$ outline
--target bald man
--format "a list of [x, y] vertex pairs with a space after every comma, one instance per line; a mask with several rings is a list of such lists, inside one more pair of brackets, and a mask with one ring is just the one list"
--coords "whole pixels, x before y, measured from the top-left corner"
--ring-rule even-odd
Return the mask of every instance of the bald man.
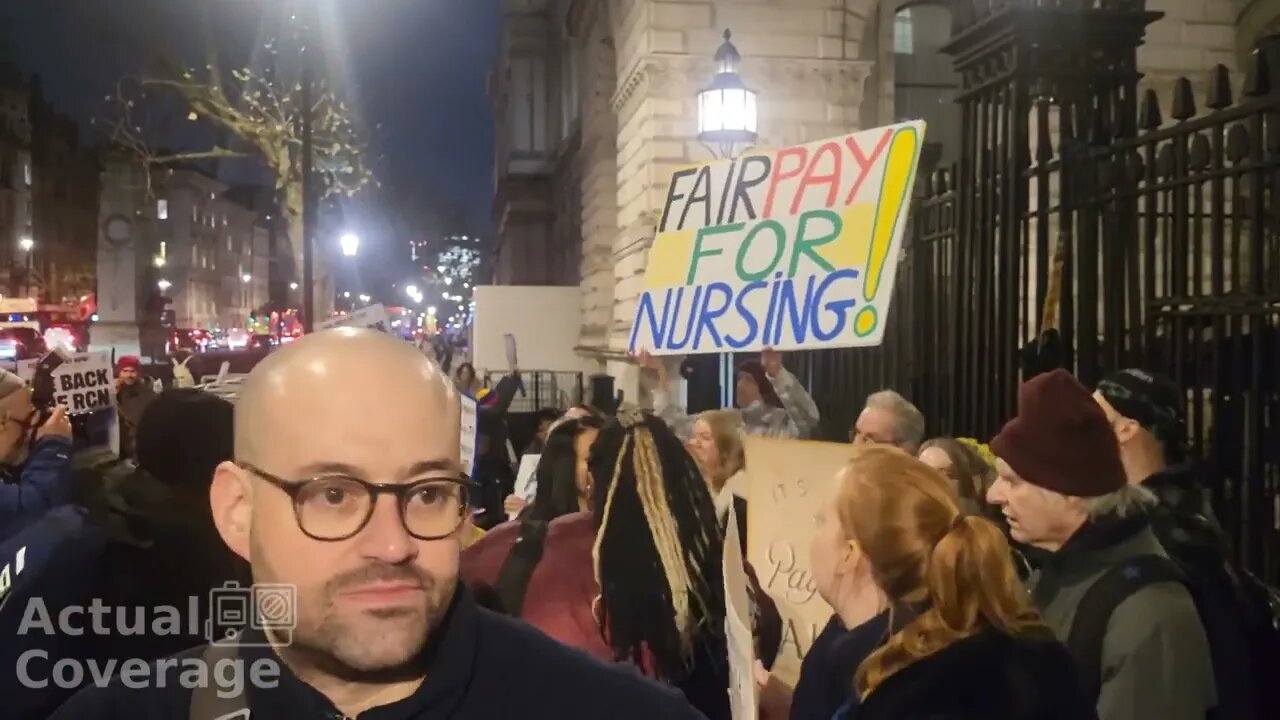
[[[626, 670], [602, 665], [516, 621], [481, 610], [457, 581], [461, 534], [468, 511], [468, 489], [459, 467], [460, 412], [457, 391], [441, 370], [410, 345], [379, 332], [345, 329], [312, 334], [268, 356], [245, 381], [235, 414], [236, 459], [217, 468], [210, 494], [214, 520], [227, 546], [252, 563], [258, 614], [267, 630], [246, 629], [227, 644], [205, 646], [152, 666], [145, 682], [123, 680], [81, 692], [58, 711], [57, 718], [289, 718], [295, 720], [371, 717], [405, 720], [460, 718], [699, 718], [679, 694]], [[193, 662], [210, 668], [208, 683], [193, 690], [178, 675]]]

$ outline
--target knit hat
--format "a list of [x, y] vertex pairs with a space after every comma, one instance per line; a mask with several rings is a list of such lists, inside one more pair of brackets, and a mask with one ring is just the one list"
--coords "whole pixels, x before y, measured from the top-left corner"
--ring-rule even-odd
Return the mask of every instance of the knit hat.
[[995, 455], [1004, 461], [1025, 481], [1063, 495], [1079, 497], [1096, 497], [1118, 491], [1127, 485], [1126, 474], [1120, 459], [1118, 442], [1105, 414], [1087, 389], [1065, 370], [1059, 369], [1035, 377], [1022, 385], [1019, 391], [1017, 416], [1008, 422], [989, 445]]
[[132, 369], [139, 372], [141, 368], [141, 361], [138, 356], [130, 355], [126, 355], [118, 358], [116, 366], [116, 372], [118, 373], [125, 369]]
[[1120, 415], [1133, 420], [1150, 432], [1166, 446], [1181, 445], [1185, 398], [1178, 385], [1169, 378], [1137, 369], [1127, 369], [1109, 375], [1100, 382], [1097, 389], [1099, 393]]
[[192, 388], [164, 390], [143, 412], [136, 429], [136, 455], [139, 466], [160, 482], [171, 485], [185, 485], [194, 490], [207, 489], [217, 464], [234, 458], [233, 404], [210, 393]]

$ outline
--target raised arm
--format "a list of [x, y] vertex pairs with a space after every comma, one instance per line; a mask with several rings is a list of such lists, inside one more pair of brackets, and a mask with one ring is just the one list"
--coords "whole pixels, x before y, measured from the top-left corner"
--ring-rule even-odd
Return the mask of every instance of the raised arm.
[[652, 392], [655, 415], [662, 419], [681, 440], [688, 441], [692, 436], [693, 420], [684, 408], [679, 405], [671, 395], [668, 385], [669, 376], [663, 359], [651, 357], [646, 351], [635, 357], [640, 367], [651, 369], [657, 374], [658, 380], [657, 386]]
[[820, 413], [813, 399], [802, 383], [784, 367], [781, 353], [767, 348], [762, 354], [761, 361], [786, 411], [785, 415], [778, 414], [778, 423], [786, 427], [777, 428], [781, 433], [803, 439], [811, 437], [816, 430], [820, 420]]

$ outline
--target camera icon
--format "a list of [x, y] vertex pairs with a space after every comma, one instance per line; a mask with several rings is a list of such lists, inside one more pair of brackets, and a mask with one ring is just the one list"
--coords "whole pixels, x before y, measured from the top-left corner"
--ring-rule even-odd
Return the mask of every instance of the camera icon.
[[244, 629], [257, 630], [269, 635], [278, 644], [291, 644], [297, 620], [297, 595], [295, 585], [278, 583], [256, 583], [244, 588], [234, 581], [210, 590], [209, 599], [210, 616], [205, 620], [205, 635], [210, 643], [246, 647], [265, 647], [271, 644], [265, 637], [261, 642], [246, 639], [243, 634]]

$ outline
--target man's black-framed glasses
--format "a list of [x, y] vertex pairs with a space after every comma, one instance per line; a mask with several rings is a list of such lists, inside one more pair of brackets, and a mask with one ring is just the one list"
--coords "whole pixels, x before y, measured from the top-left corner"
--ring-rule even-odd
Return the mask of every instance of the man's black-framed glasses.
[[452, 535], [464, 523], [469, 505], [469, 481], [464, 476], [430, 477], [403, 484], [379, 484], [340, 474], [333, 474], [295, 481], [279, 477], [253, 465], [239, 462], [241, 468], [260, 477], [290, 495], [299, 527], [310, 538], [322, 541], [340, 541], [348, 539], [362, 531], [371, 519], [378, 497], [384, 493], [395, 498], [403, 525], [408, 534], [420, 540], [438, 540]]

